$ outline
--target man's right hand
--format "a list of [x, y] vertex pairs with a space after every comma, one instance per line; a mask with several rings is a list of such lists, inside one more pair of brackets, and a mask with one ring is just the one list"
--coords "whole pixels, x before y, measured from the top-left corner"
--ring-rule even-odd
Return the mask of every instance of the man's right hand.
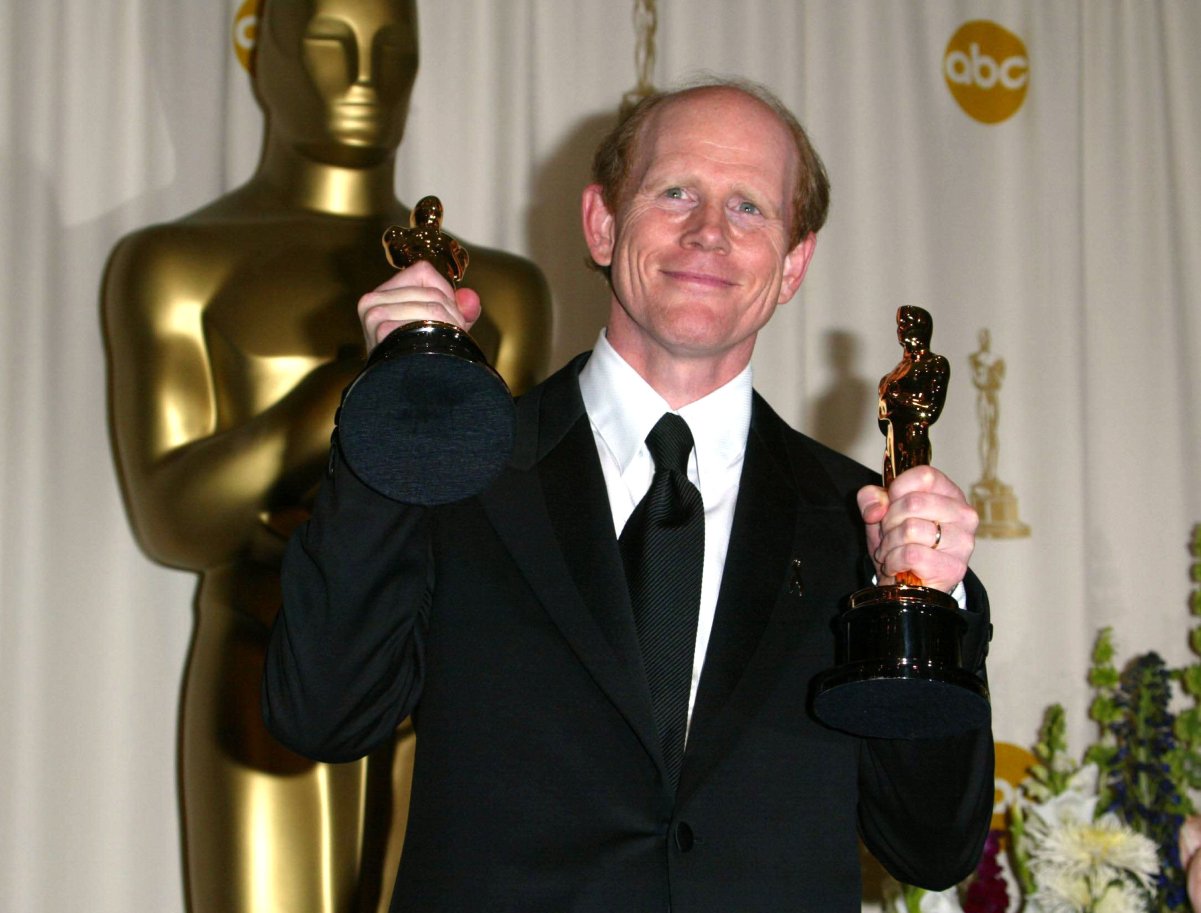
[[454, 289], [445, 277], [428, 262], [420, 261], [405, 269], [399, 271], [375, 289], [359, 298], [357, 309], [368, 353], [396, 328], [416, 321], [433, 320], [453, 324], [468, 331], [481, 314], [480, 298], [476, 292], [466, 288]]

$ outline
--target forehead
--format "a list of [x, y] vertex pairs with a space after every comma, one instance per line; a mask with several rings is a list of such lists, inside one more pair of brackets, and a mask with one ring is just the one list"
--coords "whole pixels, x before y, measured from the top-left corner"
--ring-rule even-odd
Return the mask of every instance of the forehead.
[[791, 131], [766, 104], [741, 91], [724, 88], [694, 90], [666, 102], [648, 118], [638, 145], [637, 175], [642, 179], [664, 168], [713, 166], [787, 188], [791, 186], [797, 167], [797, 153]]
[[266, 0], [266, 18], [276, 28], [302, 29], [310, 21], [319, 17], [330, 17], [377, 28], [385, 24], [395, 24], [403, 28], [416, 28], [416, 0]]

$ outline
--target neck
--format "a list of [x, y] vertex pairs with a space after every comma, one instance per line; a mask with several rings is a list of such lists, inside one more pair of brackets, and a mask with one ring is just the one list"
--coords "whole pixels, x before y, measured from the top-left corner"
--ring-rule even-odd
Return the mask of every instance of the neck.
[[398, 205], [394, 189], [395, 151], [376, 164], [366, 167], [348, 167], [319, 162], [301, 155], [288, 145], [269, 136], [263, 158], [254, 180], [269, 185], [275, 196], [294, 207], [339, 216], [364, 217], [393, 211]]
[[754, 337], [732, 349], [716, 355], [708, 353], [701, 355], [671, 352], [648, 343], [644, 336], [636, 335], [627, 340], [619, 331], [615, 340], [611, 324], [606, 337], [617, 352], [668, 404], [672, 410], [677, 410], [704, 397], [733, 380], [749, 363], [754, 343]]

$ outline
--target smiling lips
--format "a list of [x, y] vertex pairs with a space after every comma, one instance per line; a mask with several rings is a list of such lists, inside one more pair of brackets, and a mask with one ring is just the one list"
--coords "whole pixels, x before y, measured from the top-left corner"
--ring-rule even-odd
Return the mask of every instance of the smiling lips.
[[708, 273], [689, 270], [665, 270], [661, 271], [669, 278], [686, 284], [712, 288], [724, 288], [733, 287], [736, 283], [720, 276]]

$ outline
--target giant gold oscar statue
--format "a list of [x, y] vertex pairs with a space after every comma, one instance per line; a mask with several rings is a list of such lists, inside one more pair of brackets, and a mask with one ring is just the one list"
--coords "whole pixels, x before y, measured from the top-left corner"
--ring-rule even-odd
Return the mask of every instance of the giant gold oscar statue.
[[[400, 731], [395, 750], [349, 765], [316, 764], [286, 751], [265, 732], [258, 710], [262, 653], [280, 602], [279, 566], [286, 539], [304, 515], [323, 473], [338, 395], [362, 366], [364, 345], [355, 307], [357, 297], [390, 274], [379, 243], [386, 227], [410, 219], [394, 192], [394, 168], [418, 65], [415, 0], [269, 0], [261, 13], [254, 83], [267, 120], [262, 160], [248, 183], [176, 222], [149, 227], [123, 238], [112, 254], [102, 293], [116, 453], [132, 524], [145, 551], [162, 563], [199, 572], [194, 634], [184, 680], [180, 732], [180, 772], [186, 888], [190, 913], [344, 913], [385, 907], [390, 893], [379, 872], [394, 872], [406, 812], [411, 735]], [[472, 333], [516, 393], [530, 386], [546, 368], [550, 339], [548, 290], [541, 274], [529, 261], [473, 245], [470, 285], [480, 292], [487, 311]]]

